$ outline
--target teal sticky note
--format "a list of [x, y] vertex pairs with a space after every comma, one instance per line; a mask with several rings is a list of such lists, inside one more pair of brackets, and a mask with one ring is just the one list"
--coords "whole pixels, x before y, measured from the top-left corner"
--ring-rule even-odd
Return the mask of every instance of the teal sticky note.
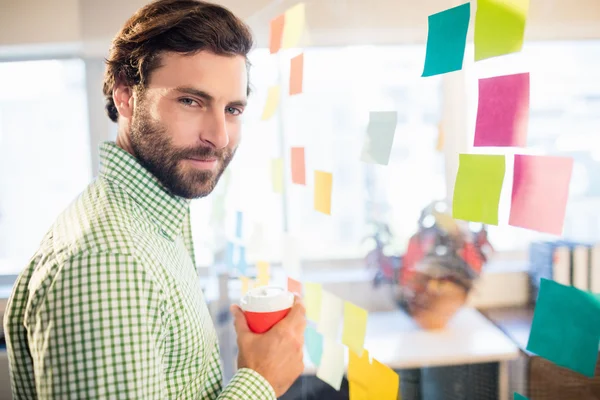
[[323, 352], [323, 336], [319, 333], [311, 326], [307, 325], [305, 329], [305, 344], [308, 351], [309, 357], [312, 363], [317, 367], [320, 365]]
[[518, 393], [514, 392], [514, 395], [513, 400], [529, 400], [529, 399], [522, 395]]
[[456, 71], [462, 69], [466, 44], [466, 40], [470, 18], [470, 3], [466, 3], [432, 15], [428, 16], [428, 34], [425, 63], [422, 76], [426, 77]]
[[562, 285], [550, 280], [542, 279], [534, 313], [531, 331], [527, 346], [528, 350], [558, 365], [590, 377], [594, 376], [598, 355], [598, 349], [600, 341], [600, 302], [597, 297], [588, 292], [582, 291], [574, 287]]

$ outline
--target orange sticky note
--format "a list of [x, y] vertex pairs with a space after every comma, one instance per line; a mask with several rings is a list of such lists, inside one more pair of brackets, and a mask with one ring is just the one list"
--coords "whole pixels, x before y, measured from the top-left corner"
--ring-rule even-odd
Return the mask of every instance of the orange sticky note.
[[387, 366], [374, 359], [373, 360], [371, 374], [372, 380], [369, 387], [369, 399], [386, 400], [397, 400], [399, 396], [399, 377], [397, 373]]
[[292, 58], [290, 68], [290, 73], [289, 94], [293, 95], [302, 93], [303, 83], [303, 75], [304, 53]]
[[292, 183], [297, 184], [304, 185], [306, 184], [305, 169], [305, 147], [291, 147], [291, 155]]
[[284, 29], [285, 21], [285, 14], [282, 14], [277, 17], [273, 18], [270, 23], [270, 36], [269, 45], [270, 53], [273, 54], [277, 53], [281, 48]]
[[259, 261], [258, 263], [257, 261], [258, 279], [258, 285], [256, 286], [266, 286], [269, 284], [270, 276], [270, 267], [269, 263], [263, 261]]
[[348, 378], [349, 382], [353, 382], [358, 384], [367, 389], [371, 380], [371, 376], [372, 366], [370, 359], [369, 352], [366, 350], [364, 350], [362, 356], [358, 356], [354, 351], [349, 351], [348, 374]]
[[302, 296], [302, 283], [292, 278], [288, 277], [287, 280], [287, 287], [289, 292], [295, 293], [301, 296]]
[[315, 210], [321, 212], [325, 214], [331, 215], [331, 208], [332, 186], [332, 174], [327, 172], [319, 171], [315, 171], [314, 206]]
[[272, 159], [271, 166], [272, 184], [274, 193], [283, 193], [283, 158], [275, 158], [277, 159]]
[[342, 343], [346, 345], [350, 350], [355, 352], [357, 355], [362, 356], [366, 331], [368, 312], [364, 309], [353, 304], [345, 300], [344, 305], [344, 322], [342, 338]]

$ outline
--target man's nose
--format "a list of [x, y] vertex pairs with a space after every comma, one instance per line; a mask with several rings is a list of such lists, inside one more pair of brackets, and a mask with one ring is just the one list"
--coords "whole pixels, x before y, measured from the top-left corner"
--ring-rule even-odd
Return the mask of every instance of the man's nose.
[[217, 149], [221, 149], [227, 147], [229, 140], [226, 118], [224, 111], [215, 110], [210, 112], [205, 120], [206, 123], [201, 132], [201, 140], [208, 143]]

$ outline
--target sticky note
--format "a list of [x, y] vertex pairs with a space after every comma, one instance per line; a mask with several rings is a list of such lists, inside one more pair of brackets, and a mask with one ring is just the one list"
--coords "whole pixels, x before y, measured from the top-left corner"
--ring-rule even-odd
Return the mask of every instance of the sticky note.
[[266, 103], [261, 117], [262, 120], [267, 120], [271, 118], [275, 113], [279, 104], [280, 100], [280, 86], [276, 85], [269, 87], [267, 97]]
[[305, 331], [305, 346], [307, 350], [309, 358], [314, 365], [318, 367], [320, 365], [323, 351], [323, 339], [322, 335], [315, 330], [312, 326], [307, 324]]
[[384, 165], [388, 165], [395, 132], [397, 123], [397, 111], [381, 111], [379, 112], [370, 112], [370, 117], [362, 153], [361, 160], [368, 163], [372, 163]]
[[345, 364], [345, 347], [335, 340], [323, 336], [323, 352], [320, 365], [317, 369], [316, 376], [320, 379], [339, 391], [340, 389], [344, 374]]
[[475, 61], [503, 55], [518, 52], [522, 49], [526, 22], [529, 6], [529, 0], [478, 0], [474, 28], [474, 37]]
[[236, 266], [238, 270], [242, 275], [245, 274], [248, 266], [246, 258], [246, 250], [245, 246], [239, 246], [238, 249], [238, 254], [239, 254]]
[[494, 225], [498, 225], [498, 211], [501, 191], [505, 173], [505, 156], [501, 155], [459, 154], [459, 166], [456, 179], [453, 198], [453, 218], [457, 219]]
[[283, 34], [285, 21], [285, 14], [281, 14], [270, 21], [269, 47], [271, 54], [275, 54], [280, 50], [282, 43]]
[[372, 380], [371, 373], [372, 375], [372, 366], [369, 353], [365, 348], [361, 356], [357, 355], [353, 350], [349, 350], [348, 377], [349, 382], [353, 382], [357, 383], [363, 387], [368, 388], [370, 383]]
[[314, 177], [315, 181], [314, 196], [314, 209], [325, 214], [331, 215], [331, 208], [332, 186], [332, 174], [327, 172], [316, 170]]
[[370, 400], [369, 393], [365, 387], [357, 383], [350, 381], [349, 382], [349, 400]]
[[283, 33], [282, 46], [285, 49], [296, 47], [302, 37], [305, 24], [305, 3], [299, 3], [285, 11], [285, 21]]
[[272, 185], [274, 193], [283, 193], [283, 181], [284, 179], [283, 174], [283, 158], [276, 158], [271, 160], [271, 169]]
[[292, 183], [302, 185], [306, 185], [306, 179], [305, 156], [305, 147], [291, 147], [291, 169]]
[[237, 238], [241, 238], [242, 236], [242, 225], [243, 215], [241, 211], [237, 211], [236, 214], [236, 236]]
[[344, 305], [342, 343], [346, 345], [350, 350], [355, 352], [357, 355], [362, 356], [366, 332], [368, 313], [366, 310], [345, 300]]
[[282, 244], [282, 262], [283, 268], [287, 275], [294, 277], [299, 278], [301, 273], [301, 266], [300, 253], [298, 239], [294, 236], [288, 233], [283, 235]]
[[234, 243], [230, 241], [229, 240], [226, 244], [225, 257], [225, 263], [227, 267], [232, 267], [235, 265], [234, 262], [235, 252], [236, 248]]
[[243, 295], [244, 295], [252, 288], [254, 281], [249, 278], [245, 276], [241, 276], [240, 279], [242, 284], [241, 293]]
[[270, 276], [270, 266], [268, 262], [260, 261], [256, 263], [257, 273], [257, 281], [258, 286], [266, 286], [269, 284]]
[[479, 79], [479, 97], [474, 142], [474, 146], [502, 146], [525, 147], [527, 143], [527, 136], [529, 116], [529, 106], [530, 80], [529, 73], [515, 74]]
[[470, 16], [470, 3], [466, 3], [432, 15], [428, 16], [428, 34], [425, 63], [422, 76], [425, 77], [456, 71], [462, 69], [463, 62]]
[[371, 376], [373, 380], [370, 384], [369, 389], [369, 395], [371, 399], [386, 400], [397, 400], [399, 393], [399, 376], [397, 373], [387, 366], [374, 359], [373, 358]]
[[593, 377], [598, 356], [598, 348], [600, 340], [600, 303], [595, 296], [571, 286], [562, 285], [554, 281], [542, 278], [534, 312], [530, 335], [527, 346], [528, 350], [560, 366], [565, 367], [589, 377]]
[[511, 207], [509, 217], [509, 225], [561, 236], [562, 233], [568, 197], [569, 188], [573, 167], [573, 159], [569, 157], [523, 155], [515, 155], [513, 175], [513, 183], [511, 199]]
[[319, 318], [317, 331], [327, 337], [334, 339], [338, 339], [344, 311], [344, 300], [325, 290], [322, 290], [320, 320]]
[[287, 280], [287, 290], [292, 293], [298, 294], [298, 295], [302, 296], [302, 283], [292, 278], [288, 277]]
[[443, 152], [445, 144], [445, 131], [442, 124], [441, 121], [438, 125], [438, 134], [436, 144], [436, 151], [441, 152]]
[[289, 94], [294, 95], [302, 93], [303, 85], [304, 53], [301, 54], [292, 58], [290, 62], [290, 71]]
[[304, 285], [304, 300], [306, 311], [306, 317], [310, 320], [317, 322], [320, 320], [321, 309], [322, 293], [322, 285], [317, 283], [307, 282]]
[[514, 395], [513, 400], [529, 400], [528, 398], [518, 393], [514, 392]]

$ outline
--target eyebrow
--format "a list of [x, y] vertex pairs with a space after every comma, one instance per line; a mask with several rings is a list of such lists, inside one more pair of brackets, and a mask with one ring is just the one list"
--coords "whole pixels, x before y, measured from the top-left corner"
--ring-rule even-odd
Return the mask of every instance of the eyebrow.
[[[214, 97], [208, 93], [202, 90], [197, 89], [192, 87], [185, 86], [175, 87], [175, 91], [186, 94], [192, 95], [203, 99], [209, 103], [214, 102]], [[246, 98], [241, 100], [236, 100], [228, 103], [227, 107], [228, 106], [247, 107], [247, 102]]]

